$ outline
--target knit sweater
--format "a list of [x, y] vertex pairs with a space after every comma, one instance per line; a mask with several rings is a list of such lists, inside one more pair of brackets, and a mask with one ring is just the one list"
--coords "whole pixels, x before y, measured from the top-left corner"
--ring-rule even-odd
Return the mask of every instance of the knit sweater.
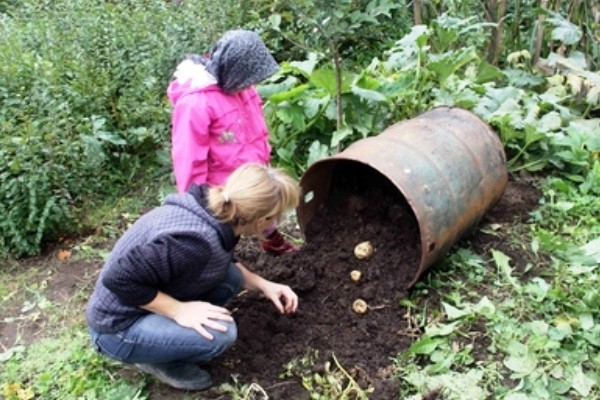
[[163, 205], [154, 209], [137, 220], [118, 241], [101, 271], [86, 309], [86, 317], [90, 328], [100, 333], [114, 333], [124, 330], [142, 316], [150, 313], [139, 306], [151, 303], [159, 290], [181, 301], [201, 300], [203, 295], [219, 284], [225, 277], [237, 239], [229, 225], [221, 224], [206, 207], [206, 186], [193, 186], [187, 193], [168, 195]]
[[216, 78], [217, 84], [225, 93], [233, 93], [263, 81], [272, 75], [278, 70], [279, 66], [257, 33], [245, 30], [230, 30], [225, 33], [212, 49], [209, 59], [205, 62], [207, 71]]

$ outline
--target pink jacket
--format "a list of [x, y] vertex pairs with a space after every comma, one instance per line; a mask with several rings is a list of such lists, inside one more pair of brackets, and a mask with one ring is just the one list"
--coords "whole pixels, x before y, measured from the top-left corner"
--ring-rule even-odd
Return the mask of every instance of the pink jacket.
[[172, 159], [177, 188], [180, 193], [187, 190], [192, 183], [200, 184], [207, 183], [213, 185], [223, 183], [230, 174], [240, 165], [249, 162], [268, 164], [271, 150], [268, 140], [268, 131], [264, 118], [261, 99], [254, 86], [234, 94], [227, 94], [221, 90], [212, 76], [200, 65], [185, 61], [180, 64], [175, 75], [176, 79], [168, 87], [167, 94], [173, 106], [172, 117]]

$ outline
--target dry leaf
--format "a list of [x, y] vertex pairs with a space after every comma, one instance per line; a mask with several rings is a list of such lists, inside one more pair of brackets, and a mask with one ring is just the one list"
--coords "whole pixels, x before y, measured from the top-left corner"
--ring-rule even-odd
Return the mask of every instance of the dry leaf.
[[69, 259], [70, 259], [72, 251], [70, 250], [59, 250], [57, 256], [57, 258], [58, 260], [63, 262]]

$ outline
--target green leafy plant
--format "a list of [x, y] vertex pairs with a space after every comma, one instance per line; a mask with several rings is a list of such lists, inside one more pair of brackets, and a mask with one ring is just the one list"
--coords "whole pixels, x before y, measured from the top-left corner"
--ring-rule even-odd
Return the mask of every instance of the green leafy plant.
[[32, 0], [13, 5], [9, 13], [1, 16], [0, 30], [5, 39], [0, 46], [0, 211], [5, 216], [0, 223], [0, 253], [17, 257], [39, 253], [44, 242], [84, 228], [81, 224], [82, 216], [88, 210], [126, 189], [134, 177], [146, 176], [149, 181], [161, 167], [171, 168], [168, 154], [169, 110], [164, 93], [176, 63], [183, 55], [209, 47], [214, 36], [224, 29], [224, 24], [202, 13], [215, 7], [214, 2], [190, 0], [178, 7], [171, 2], [108, 2], [95, 0], [55, 1]]
[[[443, 298], [438, 305], [420, 305], [418, 296], [410, 296], [411, 315], [418, 315], [420, 335], [409, 348], [395, 359], [398, 374], [408, 386], [403, 386], [401, 396], [410, 399], [436, 392], [449, 399], [498, 397], [511, 399], [538, 398], [594, 398], [600, 389], [600, 364], [597, 355], [599, 324], [597, 308], [600, 298], [594, 288], [598, 275], [597, 266], [600, 259], [600, 232], [598, 228], [598, 199], [570, 180], [551, 177], [544, 187], [544, 203], [532, 216], [528, 230], [513, 228], [511, 236], [519, 232], [518, 246], [529, 251], [532, 265], [516, 268], [516, 262], [499, 249], [491, 249], [485, 257], [460, 247], [445, 260], [446, 268], [438, 271], [444, 279], [436, 279], [437, 271], [427, 281], [434, 283], [428, 290], [437, 290]], [[467, 339], [473, 335], [479, 336], [478, 343], [488, 343], [486, 348], [473, 349]], [[483, 227], [488, 234], [493, 234], [493, 230]]]
[[233, 384], [225, 384], [221, 385], [218, 389], [219, 393], [228, 394], [231, 400], [266, 400], [269, 398], [266, 392], [259, 384], [255, 383], [245, 384], [240, 382], [237, 376], [232, 376]]
[[[297, 173], [301, 173], [305, 167], [318, 159], [338, 152], [357, 140], [377, 134], [393, 122], [412, 117], [438, 104], [474, 105], [478, 97], [472, 89], [468, 89], [468, 81], [462, 85], [462, 90], [457, 92], [454, 87], [465, 72], [475, 68], [475, 73], [465, 79], [486, 82], [503, 75], [480, 60], [472, 47], [455, 49], [447, 43], [443, 54], [431, 54], [429, 44], [433, 35], [432, 30], [424, 26], [416, 26], [403, 38], [397, 41], [384, 55], [384, 60], [374, 59], [368, 67], [357, 73], [342, 71], [339, 83], [336, 71], [324, 60], [311, 53], [305, 61], [283, 63], [281, 71], [265, 85], [261, 86], [261, 93], [266, 100], [265, 111], [272, 134], [271, 139], [279, 162]], [[466, 34], [476, 36], [482, 26], [458, 36], [454, 45], [458, 45], [458, 37], [462, 41]], [[446, 29], [464, 30], [460, 24], [449, 24]], [[456, 98], [450, 99], [450, 91], [458, 93]]]

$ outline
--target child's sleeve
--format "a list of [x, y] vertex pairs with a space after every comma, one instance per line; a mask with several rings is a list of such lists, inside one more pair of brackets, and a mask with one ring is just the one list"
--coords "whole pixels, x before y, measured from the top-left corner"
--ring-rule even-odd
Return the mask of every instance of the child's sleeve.
[[210, 118], [209, 111], [205, 105], [196, 100], [196, 96], [187, 96], [178, 101], [173, 110], [172, 119], [172, 156], [175, 179], [178, 191], [183, 192], [187, 190], [192, 183], [201, 184], [206, 183], [208, 171], [209, 134]]

